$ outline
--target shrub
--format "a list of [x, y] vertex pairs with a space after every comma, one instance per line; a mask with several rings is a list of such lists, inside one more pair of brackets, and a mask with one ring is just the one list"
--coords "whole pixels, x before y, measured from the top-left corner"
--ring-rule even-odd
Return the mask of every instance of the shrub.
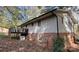
[[54, 50], [52, 51], [57, 52], [63, 52], [64, 50], [64, 39], [59, 37], [55, 39], [54, 42]]

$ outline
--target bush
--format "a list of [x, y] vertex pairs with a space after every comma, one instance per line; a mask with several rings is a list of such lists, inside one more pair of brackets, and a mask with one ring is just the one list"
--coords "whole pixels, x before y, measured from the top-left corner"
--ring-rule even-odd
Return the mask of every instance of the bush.
[[54, 42], [54, 50], [52, 51], [57, 52], [63, 52], [64, 50], [64, 39], [59, 37], [60, 38], [56, 38]]

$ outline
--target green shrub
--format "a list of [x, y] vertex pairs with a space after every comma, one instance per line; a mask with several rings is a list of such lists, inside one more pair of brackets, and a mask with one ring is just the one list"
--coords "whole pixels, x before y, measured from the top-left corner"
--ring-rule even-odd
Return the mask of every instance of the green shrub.
[[60, 38], [56, 38], [54, 41], [54, 50], [52, 51], [57, 52], [63, 52], [64, 50], [64, 39], [59, 37]]

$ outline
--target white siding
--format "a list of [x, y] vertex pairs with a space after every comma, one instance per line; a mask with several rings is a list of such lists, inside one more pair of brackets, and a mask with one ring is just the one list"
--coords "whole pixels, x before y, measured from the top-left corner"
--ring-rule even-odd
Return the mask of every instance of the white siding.
[[61, 18], [61, 17], [58, 17], [58, 23], [59, 33], [67, 32], [64, 25], [64, 20], [66, 20]]
[[[29, 33], [57, 33], [57, 20], [56, 19], [57, 19], [54, 15], [53, 17], [51, 17], [41, 21], [41, 24], [42, 25], [38, 26], [38, 22], [34, 23], [33, 27], [31, 24], [26, 27], [29, 29]], [[60, 19], [58, 19], [59, 20], [58, 23], [59, 21], [58, 27], [59, 25], [59, 32], [65, 32], [64, 26], [61, 22], [63, 21]]]

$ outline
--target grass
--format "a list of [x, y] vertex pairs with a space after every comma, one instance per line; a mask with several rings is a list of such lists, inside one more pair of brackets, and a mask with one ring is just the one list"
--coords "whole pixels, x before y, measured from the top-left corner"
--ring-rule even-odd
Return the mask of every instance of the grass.
[[8, 38], [8, 36], [1, 32], [0, 33], [0, 39]]

